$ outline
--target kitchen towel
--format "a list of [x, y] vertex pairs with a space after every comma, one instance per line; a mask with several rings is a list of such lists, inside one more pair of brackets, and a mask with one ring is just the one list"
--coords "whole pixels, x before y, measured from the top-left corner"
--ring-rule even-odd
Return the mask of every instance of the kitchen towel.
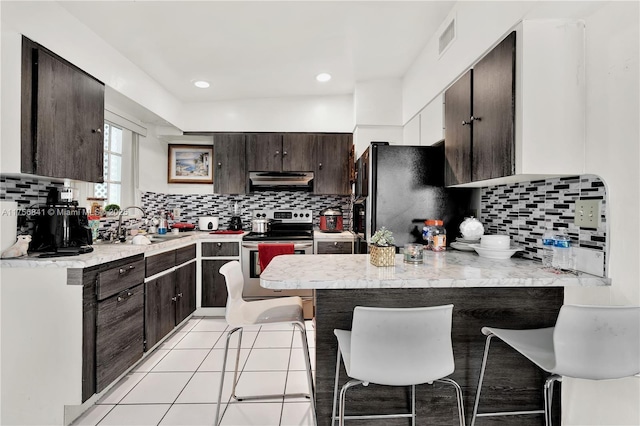
[[276, 256], [286, 254], [295, 254], [294, 243], [276, 243], [274, 244], [258, 244], [258, 251], [260, 266], [260, 270], [264, 271], [272, 259]]

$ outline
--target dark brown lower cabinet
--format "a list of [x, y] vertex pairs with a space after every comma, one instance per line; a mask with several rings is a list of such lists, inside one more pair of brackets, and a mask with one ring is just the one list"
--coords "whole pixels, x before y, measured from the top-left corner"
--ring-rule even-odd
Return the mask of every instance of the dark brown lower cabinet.
[[177, 290], [175, 306], [175, 324], [178, 325], [192, 313], [196, 308], [196, 262], [193, 262], [176, 269], [176, 290]]
[[175, 297], [176, 275], [174, 271], [145, 283], [145, 324], [144, 328], [145, 332], [145, 350], [150, 349], [173, 329], [175, 325], [175, 314], [173, 297]]
[[228, 258], [227, 260], [202, 260], [202, 307], [225, 307], [227, 300], [227, 292], [225, 278], [219, 272], [220, 267], [229, 262]]
[[196, 262], [191, 262], [145, 283], [145, 350], [149, 350], [186, 318], [196, 309]]
[[100, 392], [143, 356], [144, 286], [140, 284], [130, 289], [125, 290], [104, 300], [99, 301], [96, 306], [96, 392]]

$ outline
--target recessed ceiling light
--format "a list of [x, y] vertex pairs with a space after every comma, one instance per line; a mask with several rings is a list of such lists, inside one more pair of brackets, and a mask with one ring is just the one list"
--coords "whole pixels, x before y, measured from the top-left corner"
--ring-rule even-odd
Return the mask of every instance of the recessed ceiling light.
[[210, 87], [210, 83], [206, 81], [200, 80], [196, 81], [194, 81], [194, 85], [199, 88], [206, 88]]
[[321, 73], [316, 76], [317, 81], [322, 82], [326, 82], [330, 80], [331, 79], [331, 75], [327, 73]]

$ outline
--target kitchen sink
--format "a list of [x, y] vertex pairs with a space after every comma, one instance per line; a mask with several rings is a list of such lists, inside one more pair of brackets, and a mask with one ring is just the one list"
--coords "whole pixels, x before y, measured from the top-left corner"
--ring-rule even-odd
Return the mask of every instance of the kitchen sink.
[[176, 235], [172, 234], [166, 234], [162, 235], [154, 234], [152, 235], [147, 235], [147, 238], [151, 241], [152, 245], [154, 243], [164, 242], [168, 241], [182, 238], [187, 236], [189, 235], [184, 235], [180, 234]]

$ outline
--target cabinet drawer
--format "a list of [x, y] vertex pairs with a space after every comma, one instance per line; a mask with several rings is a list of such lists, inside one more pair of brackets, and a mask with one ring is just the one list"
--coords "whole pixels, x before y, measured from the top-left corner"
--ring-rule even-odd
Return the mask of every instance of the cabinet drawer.
[[176, 249], [176, 254], [175, 265], [179, 265], [188, 261], [196, 257], [196, 246], [197, 245], [193, 244], [188, 246]]
[[202, 243], [202, 256], [205, 257], [230, 256], [239, 256], [239, 243], [235, 242], [223, 242], [211, 243], [205, 242], [207, 243]]
[[142, 357], [143, 351], [144, 292], [142, 284], [119, 293], [98, 303], [96, 313], [96, 391], [100, 392], [117, 378], [133, 364]]
[[98, 274], [96, 294], [99, 301], [143, 282], [144, 278], [144, 259], [140, 259], [101, 272]]
[[324, 242], [317, 242], [317, 254], [352, 254], [352, 241], [326, 241]]
[[176, 262], [176, 250], [173, 250], [148, 257], [145, 259], [146, 263], [146, 277], [154, 275], [171, 268], [175, 266]]

